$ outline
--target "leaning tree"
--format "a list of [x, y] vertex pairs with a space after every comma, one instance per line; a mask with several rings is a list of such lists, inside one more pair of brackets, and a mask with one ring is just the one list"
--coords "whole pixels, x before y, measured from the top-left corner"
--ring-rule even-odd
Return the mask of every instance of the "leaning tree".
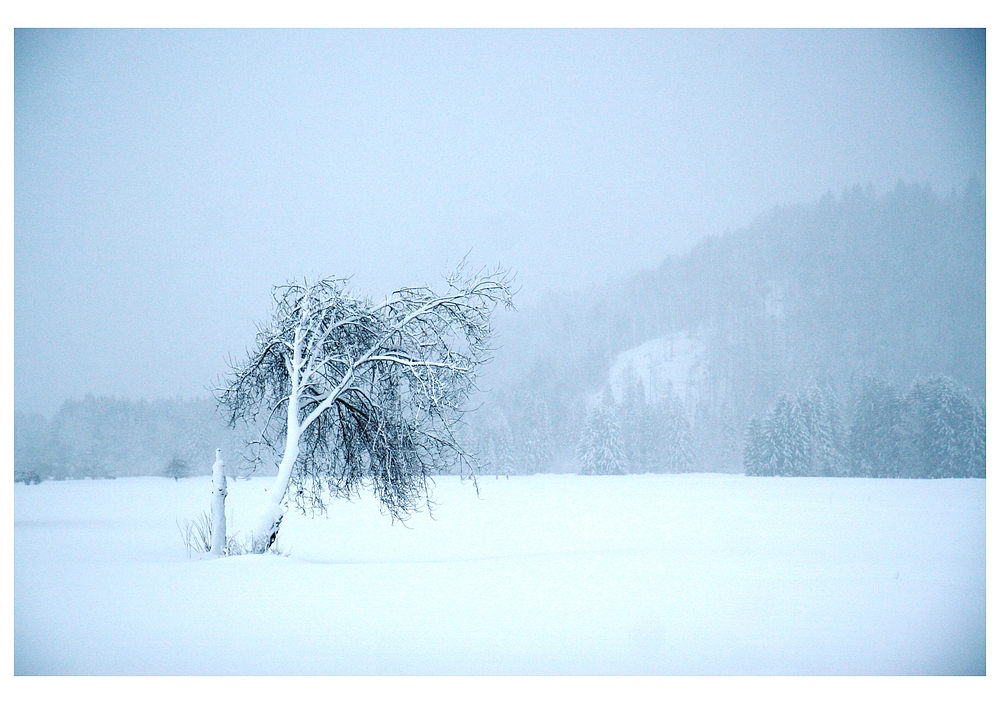
[[489, 360], [493, 335], [491, 316], [498, 304], [512, 309], [512, 280], [504, 269], [470, 273], [462, 266], [446, 280], [448, 289], [439, 294], [425, 287], [400, 289], [380, 303], [351, 294], [342, 278], [289, 284], [273, 288], [274, 310], [269, 323], [259, 326], [255, 343], [244, 362], [234, 365], [216, 395], [232, 426], [245, 422], [257, 428], [255, 460], [280, 457], [274, 488], [253, 536], [253, 551], [265, 552], [275, 541], [288, 499], [303, 510], [325, 511], [327, 498], [355, 496], [363, 486], [370, 486], [392, 518], [405, 519], [429, 494], [429, 477], [446, 469], [475, 470], [475, 460], [455, 437], [480, 366]]

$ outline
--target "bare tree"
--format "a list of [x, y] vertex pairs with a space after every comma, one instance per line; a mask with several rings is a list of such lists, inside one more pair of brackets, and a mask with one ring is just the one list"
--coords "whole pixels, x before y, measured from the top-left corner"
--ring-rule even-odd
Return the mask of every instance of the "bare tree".
[[505, 270], [469, 273], [461, 266], [447, 280], [447, 290], [440, 295], [425, 287], [400, 289], [380, 303], [350, 294], [342, 278], [289, 284], [273, 288], [275, 308], [269, 324], [261, 326], [245, 362], [234, 366], [216, 395], [232, 426], [244, 421], [260, 427], [255, 459], [280, 456], [274, 489], [254, 535], [254, 551], [263, 552], [275, 541], [283, 515], [286, 494], [300, 509], [325, 511], [325, 498], [356, 495], [362, 486], [370, 486], [393, 519], [407, 517], [429, 494], [429, 477], [444, 470], [475, 471], [475, 460], [456, 440], [455, 434], [481, 364], [488, 362], [493, 334], [491, 315], [498, 304], [512, 308], [512, 280]]

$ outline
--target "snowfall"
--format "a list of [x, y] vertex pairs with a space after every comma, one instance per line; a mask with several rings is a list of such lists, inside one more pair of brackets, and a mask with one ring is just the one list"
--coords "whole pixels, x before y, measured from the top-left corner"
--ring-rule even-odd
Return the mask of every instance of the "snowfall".
[[[932, 480], [771, 478], [715, 474], [602, 476], [550, 475], [480, 478], [478, 487], [450, 476], [436, 480], [434, 514], [418, 513], [406, 525], [394, 524], [371, 497], [332, 503], [327, 517], [287, 513], [279, 539], [281, 554], [214, 558], [186, 552], [178, 525], [210, 508], [211, 477], [57, 481], [14, 488], [14, 674], [19, 675], [543, 675], [986, 674], [986, 483], [975, 479]], [[264, 504], [271, 479], [230, 481], [227, 510], [230, 533], [246, 531]]]

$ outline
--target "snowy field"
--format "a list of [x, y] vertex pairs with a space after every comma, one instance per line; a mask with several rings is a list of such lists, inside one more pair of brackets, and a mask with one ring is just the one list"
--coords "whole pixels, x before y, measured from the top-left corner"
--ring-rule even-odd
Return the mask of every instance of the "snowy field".
[[[176, 523], [209, 508], [210, 478], [145, 478], [51, 482], [14, 488], [14, 673], [112, 675], [561, 674], [986, 674], [986, 480], [791, 479], [698, 474], [603, 477], [548, 475], [481, 480], [479, 499], [472, 485], [449, 477], [437, 480], [435, 518], [420, 513], [406, 527], [392, 524], [371, 499], [335, 503], [328, 518], [288, 514], [278, 540], [286, 555], [188, 560]], [[256, 515], [270, 480], [231, 483], [228, 504], [231, 528], [245, 529]]]

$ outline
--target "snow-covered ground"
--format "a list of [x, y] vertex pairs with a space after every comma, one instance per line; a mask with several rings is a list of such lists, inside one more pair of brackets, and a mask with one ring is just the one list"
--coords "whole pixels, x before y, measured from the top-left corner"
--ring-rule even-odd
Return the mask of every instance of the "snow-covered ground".
[[[288, 514], [279, 541], [287, 555], [188, 560], [176, 523], [210, 507], [210, 477], [174, 481], [160, 478], [51, 482], [14, 489], [14, 673], [25, 674], [985, 674], [986, 663], [986, 497], [984, 480], [790, 479], [701, 474], [598, 477], [547, 475], [481, 480], [479, 499], [472, 485], [449, 477], [437, 481], [435, 519], [419, 514], [406, 526], [393, 525], [372, 500], [334, 503], [329, 518]], [[251, 524], [271, 482], [261, 479], [229, 485], [230, 526], [240, 531]]]
[[617, 355], [608, 373], [608, 382], [616, 400], [620, 400], [631, 375], [642, 384], [648, 402], [659, 400], [671, 389], [679, 395], [689, 412], [694, 411], [707, 379], [707, 370], [705, 363], [707, 348], [703, 342], [685, 332], [652, 339]]

